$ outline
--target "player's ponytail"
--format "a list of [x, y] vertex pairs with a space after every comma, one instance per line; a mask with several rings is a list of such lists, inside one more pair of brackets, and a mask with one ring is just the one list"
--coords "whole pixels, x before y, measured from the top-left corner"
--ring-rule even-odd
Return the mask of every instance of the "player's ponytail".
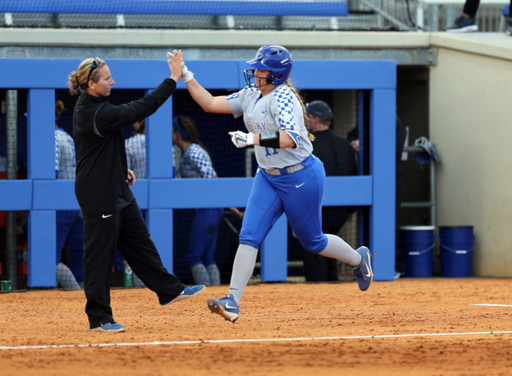
[[309, 124], [307, 116], [307, 112], [305, 106], [301, 97], [297, 89], [293, 87], [289, 79], [284, 84], [289, 87], [291, 91], [295, 94], [298, 100], [301, 105], [304, 119], [304, 123], [306, 128], [308, 132], [308, 137], [311, 141], [315, 141], [315, 137], [309, 130]]

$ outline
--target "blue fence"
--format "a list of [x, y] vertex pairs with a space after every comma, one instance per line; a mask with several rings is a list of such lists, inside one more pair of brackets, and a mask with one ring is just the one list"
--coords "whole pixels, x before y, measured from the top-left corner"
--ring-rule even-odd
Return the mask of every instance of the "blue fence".
[[0, 0], [0, 12], [25, 13], [40, 13], [91, 14], [136, 14], [140, 15], [159, 14], [191, 15], [195, 14], [206, 15], [240, 15], [263, 16], [287, 16], [298, 15], [335, 17], [348, 15], [348, 9], [345, 1], [290, 1], [286, 0], [274, 1], [239, 1], [207, 0], [124, 0], [109, 1], [97, 0], [77, 0], [55, 1], [31, 0]]
[[[337, 206], [370, 206], [370, 248], [373, 253], [373, 264], [376, 280], [393, 280], [394, 272], [395, 237], [395, 163], [396, 63], [392, 61], [308, 61], [295, 61], [291, 77], [295, 86], [301, 89], [358, 89], [371, 91], [370, 141], [370, 175], [353, 177], [327, 177], [323, 205]], [[54, 117], [55, 89], [66, 88], [68, 74], [79, 66], [80, 59], [0, 59], [0, 70], [5, 73], [0, 82], [0, 89], [28, 89], [28, 180], [0, 181], [0, 210], [29, 210], [29, 246], [28, 287], [55, 286], [56, 210], [77, 209], [73, 181], [55, 180]], [[173, 114], [172, 101], [168, 100], [154, 115], [147, 119], [147, 179], [138, 180], [133, 190], [140, 207], [148, 210], [148, 226], [166, 267], [173, 271], [173, 209], [210, 207], [245, 207], [252, 183], [252, 178], [172, 179], [172, 163], [161, 161], [172, 161], [172, 150], [169, 146], [172, 139], [171, 121]], [[166, 60], [107, 60], [118, 89], [153, 89], [169, 74]], [[244, 61], [187, 61], [187, 65], [206, 89], [243, 88], [245, 84], [242, 72], [247, 67]], [[287, 224], [284, 214], [273, 228], [261, 249], [261, 281], [285, 281], [287, 276]], [[177, 88], [186, 89], [185, 84], [180, 80]]]

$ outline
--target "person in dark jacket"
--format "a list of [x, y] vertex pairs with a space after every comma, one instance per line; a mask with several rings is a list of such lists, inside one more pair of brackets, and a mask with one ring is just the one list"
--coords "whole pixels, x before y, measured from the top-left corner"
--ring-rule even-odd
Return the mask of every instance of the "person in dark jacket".
[[[312, 143], [313, 147], [313, 154], [323, 162], [326, 176], [350, 176], [357, 175], [357, 167], [355, 151], [346, 140], [333, 132], [330, 128], [333, 117], [332, 110], [326, 102], [320, 100], [316, 100], [306, 105], [309, 128], [315, 139]], [[303, 255], [305, 277], [307, 282], [338, 281], [338, 271], [336, 259], [322, 257], [304, 250]], [[322, 211], [322, 231], [327, 234], [337, 234], [346, 221], [356, 209], [355, 207], [333, 207], [323, 206]]]
[[152, 115], [175, 91], [177, 82], [182, 74], [181, 66], [182, 58], [180, 50], [174, 54], [173, 62], [167, 61], [172, 75], [163, 81], [156, 89], [145, 97], [127, 104], [116, 106], [109, 103], [108, 98], [115, 83], [105, 62], [98, 58], [84, 60], [69, 76], [69, 86], [71, 95], [80, 93], [73, 113], [73, 129], [77, 161], [75, 187], [75, 193], [84, 217], [84, 288], [87, 300], [86, 311], [92, 331], [124, 332], [126, 327], [115, 322], [110, 305], [110, 277], [117, 247], [134, 272], [146, 286], [157, 294], [161, 306], [200, 294], [206, 288], [202, 285], [192, 287], [184, 286], [177, 277], [167, 271], [150, 236], [137, 203], [129, 187], [135, 183], [137, 177], [127, 167], [123, 128]]

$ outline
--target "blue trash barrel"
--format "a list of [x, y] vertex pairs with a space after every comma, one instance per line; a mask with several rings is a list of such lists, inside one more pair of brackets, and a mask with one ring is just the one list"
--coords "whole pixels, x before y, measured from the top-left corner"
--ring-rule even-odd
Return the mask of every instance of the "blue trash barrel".
[[399, 229], [399, 236], [405, 267], [405, 276], [419, 278], [432, 277], [433, 271], [433, 250], [435, 242], [434, 226], [401, 226]]
[[473, 226], [457, 226], [451, 227], [447, 226], [439, 227], [439, 238], [441, 261], [441, 268], [442, 276], [447, 277], [470, 277], [472, 274], [472, 267], [473, 251], [475, 238], [473, 232]]

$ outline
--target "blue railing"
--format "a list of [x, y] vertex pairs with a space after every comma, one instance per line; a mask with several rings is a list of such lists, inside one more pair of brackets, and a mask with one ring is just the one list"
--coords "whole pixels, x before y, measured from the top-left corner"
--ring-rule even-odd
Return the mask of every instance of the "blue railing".
[[234, 1], [218, 0], [118, 0], [113, 1], [95, 0], [77, 0], [55, 1], [31, 0], [0, 0], [0, 12], [25, 13], [34, 13], [117, 14], [138, 14], [142, 15], [157, 14], [167, 14], [190, 15], [196, 14], [207, 15], [241, 15], [264, 16], [291, 16], [295, 15], [336, 17], [348, 15], [348, 9], [345, 1], [290, 1], [284, 0], [272, 1], [232, 0]]

